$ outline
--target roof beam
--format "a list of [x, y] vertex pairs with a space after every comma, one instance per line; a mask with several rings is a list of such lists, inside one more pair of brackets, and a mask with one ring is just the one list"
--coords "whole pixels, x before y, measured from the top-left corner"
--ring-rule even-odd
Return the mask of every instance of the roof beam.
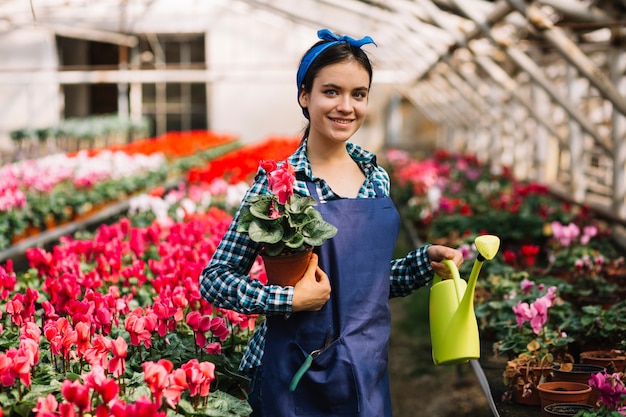
[[587, 23], [592, 22], [604, 24], [610, 23], [611, 20], [608, 15], [596, 7], [591, 7], [579, 1], [573, 0], [569, 0], [565, 1], [561, 0], [539, 0], [539, 3], [553, 8], [571, 19], [579, 20], [579, 21]]
[[[462, 33], [459, 28], [450, 24], [445, 18], [445, 12], [433, 4], [431, 0], [417, 0], [420, 6], [427, 12], [437, 25], [452, 34], [457, 41], [449, 47], [447, 53], [450, 54], [455, 50], [461, 47], [466, 47], [469, 41], [478, 37], [483, 33], [477, 26], [465, 33]], [[485, 16], [484, 22], [490, 25], [503, 19], [513, 10], [506, 0], [499, 0], [494, 6], [491, 12]], [[437, 65], [434, 62], [429, 68], [417, 77], [416, 82], [422, 77], [429, 73]]]
[[562, 57], [575, 67], [599, 90], [602, 95], [614, 105], [614, 108], [624, 115], [626, 115], [626, 99], [620, 94], [607, 76], [582, 52], [578, 46], [566, 36], [562, 29], [556, 27], [540, 8], [533, 4], [526, 6], [522, 0], [507, 0], [511, 6], [518, 10], [521, 14], [525, 16], [528, 20], [558, 51]]
[[[485, 20], [476, 15], [475, 11], [466, 6], [462, 0], [449, 0], [455, 3], [465, 13], [467, 17], [473, 20], [487, 38], [493, 43], [501, 48], [511, 60], [528, 74], [532, 79], [536, 83], [544, 89], [573, 119], [577, 121], [586, 133], [593, 137], [595, 141], [607, 154], [611, 153], [611, 144], [598, 133], [594, 125], [583, 114], [555, 89], [550, 81], [543, 73], [542, 69], [524, 52], [519, 48], [509, 39], [499, 39], [497, 35], [493, 33], [492, 28], [483, 21]], [[517, 0], [506, 0], [511, 2]]]
[[38, 25], [45, 27], [52, 31], [58, 35], [66, 37], [118, 45], [130, 47], [135, 47], [138, 43], [138, 38], [135, 36], [116, 32], [99, 30], [88, 28], [82, 28], [75, 26], [70, 26], [37, 21]]
[[[541, 124], [554, 136], [560, 141], [561, 145], [567, 148], [567, 144], [561, 136], [552, 122], [543, 114], [537, 111], [536, 108], [530, 100], [520, 94], [517, 83], [496, 63], [489, 57], [485, 55], [481, 55], [472, 49], [468, 47], [467, 43], [469, 38], [465, 38], [458, 27], [454, 26], [445, 19], [444, 12], [436, 7], [427, 0], [419, 0], [425, 10], [435, 22], [454, 36], [457, 41], [457, 45], [464, 47], [475, 60], [480, 67], [509, 94], [518, 100], [540, 124]], [[494, 16], [498, 16], [506, 10], [512, 10], [510, 7], [500, 6], [490, 16], [486, 18], [485, 22], [490, 22]], [[481, 29], [477, 29], [472, 32], [472, 38], [477, 36], [481, 33]]]

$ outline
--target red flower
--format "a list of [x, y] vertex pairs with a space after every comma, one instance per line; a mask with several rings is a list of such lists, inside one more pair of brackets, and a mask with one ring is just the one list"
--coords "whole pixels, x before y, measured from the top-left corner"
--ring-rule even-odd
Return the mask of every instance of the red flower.
[[117, 336], [119, 337], [111, 342], [113, 356], [108, 365], [108, 371], [114, 375], [114, 376], [119, 377], [125, 373], [126, 368], [125, 363], [125, 359], [127, 355], [127, 343], [121, 336]]
[[86, 350], [91, 347], [90, 340], [90, 327], [87, 323], [83, 322], [78, 322], [75, 327], [77, 340], [77, 352], [79, 357], [83, 357]]
[[16, 275], [13, 270], [13, 263], [11, 259], [8, 259], [4, 267], [0, 265], [0, 299], [4, 300], [8, 298], [9, 294], [13, 291], [17, 282]]
[[199, 394], [201, 396], [206, 396], [209, 394], [210, 384], [215, 378], [214, 372], [215, 368], [215, 364], [208, 362], [204, 362], [200, 363], [197, 359], [192, 359], [181, 367], [185, 372], [190, 394], [193, 397]]
[[85, 385], [93, 389], [99, 394], [100, 394], [104, 402], [107, 403], [116, 398], [119, 391], [119, 387], [114, 379], [108, 379], [105, 374], [105, 370], [102, 366], [96, 365], [84, 377]]
[[112, 344], [111, 340], [104, 336], [100, 335], [96, 335], [93, 340], [93, 346], [85, 351], [84, 358], [89, 364], [93, 366], [98, 365], [103, 367], [107, 367], [108, 361], [108, 353], [112, 348]]
[[162, 395], [167, 386], [168, 375], [173, 368], [173, 364], [168, 360], [162, 359], [155, 363], [151, 361], [143, 363], [142, 367], [144, 371], [144, 380], [148, 385], [154, 399], [159, 407], [162, 403]]
[[187, 388], [187, 384], [185, 372], [183, 369], [176, 369], [168, 375], [167, 388], [163, 391], [163, 395], [165, 398], [167, 403], [171, 408], [176, 409], [176, 406], [180, 400], [183, 391]]
[[506, 249], [503, 253], [504, 262], [510, 265], [515, 265], [516, 261], [516, 255], [514, 251]]
[[536, 258], [539, 253], [540, 248], [538, 247], [540, 246], [532, 245], [523, 245], [521, 248], [522, 255], [525, 257], [526, 263], [529, 267], [535, 265]]
[[78, 380], [72, 381], [67, 379], [62, 382], [61, 388], [61, 392], [65, 399], [69, 402], [77, 407], [80, 411], [84, 411], [89, 409], [90, 405], [90, 388], [82, 384]]

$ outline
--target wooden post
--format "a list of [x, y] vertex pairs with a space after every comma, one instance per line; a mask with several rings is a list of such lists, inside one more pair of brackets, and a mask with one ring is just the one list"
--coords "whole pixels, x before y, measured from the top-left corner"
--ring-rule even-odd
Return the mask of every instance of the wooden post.
[[[613, 111], [612, 116], [612, 130], [611, 134], [614, 148], [613, 159], [613, 192], [611, 206], [612, 210], [622, 219], [626, 219], [626, 143], [625, 139], [626, 135], [626, 118], [623, 114]], [[624, 51], [625, 38], [614, 35], [614, 44], [610, 51], [610, 75], [613, 82], [624, 96], [626, 96], [626, 78], [625, 74], [626, 64], [626, 54]]]

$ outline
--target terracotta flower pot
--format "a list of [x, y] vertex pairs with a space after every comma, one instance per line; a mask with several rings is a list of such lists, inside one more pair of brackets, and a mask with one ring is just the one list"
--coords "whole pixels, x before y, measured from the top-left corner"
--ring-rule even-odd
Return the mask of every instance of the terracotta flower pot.
[[537, 389], [538, 389], [541, 402], [542, 412], [542, 417], [547, 417], [548, 415], [545, 411], [545, 407], [551, 404], [559, 403], [578, 404], [588, 404], [589, 397], [591, 392], [591, 387], [586, 384], [576, 382], [560, 381], [546, 382], [538, 385]]
[[530, 367], [530, 369], [526, 366], [520, 366], [519, 371], [525, 385], [531, 383], [526, 392], [519, 386], [516, 386], [513, 392], [513, 398], [516, 403], [522, 405], [537, 406], [541, 404], [539, 393], [537, 389], [537, 384], [542, 380], [547, 381], [551, 381], [551, 368], [547, 366], [545, 367]]
[[268, 284], [284, 286], [294, 286], [303, 276], [308, 266], [312, 253], [312, 248], [307, 250], [294, 253], [288, 255], [270, 256], [263, 254], [261, 256], [263, 260], [268, 280]]
[[607, 372], [624, 372], [626, 369], [626, 353], [619, 350], [597, 350], [593, 351], [580, 352], [580, 363], [601, 366], [607, 369]]
[[579, 412], [583, 410], [590, 411], [594, 409], [594, 407], [588, 404], [579, 404], [559, 403], [556, 403], [545, 406], [543, 410], [546, 416], [557, 416], [568, 417], [575, 416]]
[[[577, 382], [585, 384], [588, 384], [592, 375], [605, 370], [605, 368], [601, 366], [588, 364], [572, 364], [572, 370], [567, 370], [561, 369], [561, 367], [557, 365], [553, 367], [553, 381], [564, 381]], [[599, 395], [597, 388], [593, 387], [589, 399], [588, 404], [595, 405]]]

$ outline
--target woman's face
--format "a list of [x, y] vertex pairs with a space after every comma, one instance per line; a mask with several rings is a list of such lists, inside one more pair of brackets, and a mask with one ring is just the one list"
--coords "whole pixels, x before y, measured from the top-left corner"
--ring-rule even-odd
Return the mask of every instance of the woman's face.
[[366, 116], [370, 81], [368, 72], [356, 61], [346, 61], [326, 66], [320, 70], [314, 80], [310, 94], [302, 91], [300, 97], [300, 105], [308, 109], [310, 120], [310, 129], [309, 138], [317, 138], [340, 142], [345, 142], [360, 128]]

